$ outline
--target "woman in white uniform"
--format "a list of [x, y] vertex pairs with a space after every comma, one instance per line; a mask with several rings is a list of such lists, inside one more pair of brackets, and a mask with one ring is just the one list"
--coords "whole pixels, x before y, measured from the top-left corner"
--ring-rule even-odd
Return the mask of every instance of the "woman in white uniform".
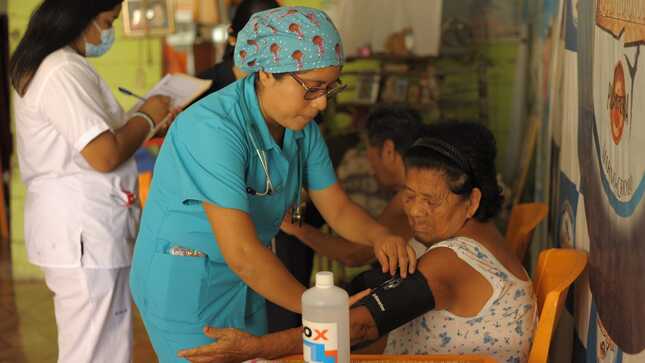
[[137, 199], [137, 170], [133, 155], [136, 150], [166, 116], [174, 118], [174, 112], [169, 112], [169, 98], [162, 96], [152, 97], [128, 120], [105, 82], [85, 58], [103, 55], [114, 42], [113, 23], [120, 13], [122, 0], [45, 0], [32, 15], [26, 33], [14, 52], [10, 65], [16, 115], [17, 147], [21, 175], [27, 188], [25, 204], [25, 238], [29, 261], [43, 269], [47, 286], [53, 293], [58, 332], [59, 362], [130, 362], [132, 346], [131, 301], [128, 284], [132, 247], [139, 220], [140, 208]]

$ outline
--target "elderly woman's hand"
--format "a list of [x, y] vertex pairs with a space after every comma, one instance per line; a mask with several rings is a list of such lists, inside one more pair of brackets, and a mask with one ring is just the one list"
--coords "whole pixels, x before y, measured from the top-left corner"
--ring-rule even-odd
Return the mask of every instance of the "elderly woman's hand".
[[191, 349], [182, 350], [178, 352], [178, 356], [195, 363], [228, 363], [239, 362], [255, 358], [258, 351], [259, 343], [259, 338], [255, 336], [233, 328], [225, 328], [221, 329], [209, 327], [205, 327], [203, 331], [206, 336], [215, 340], [217, 342]]
[[416, 255], [413, 249], [404, 239], [399, 236], [391, 234], [387, 234], [380, 238], [374, 242], [374, 253], [381, 265], [383, 272], [389, 272], [393, 276], [396, 272], [397, 267], [400, 267], [400, 271], [401, 277], [406, 277], [408, 273], [413, 273], [416, 268]]

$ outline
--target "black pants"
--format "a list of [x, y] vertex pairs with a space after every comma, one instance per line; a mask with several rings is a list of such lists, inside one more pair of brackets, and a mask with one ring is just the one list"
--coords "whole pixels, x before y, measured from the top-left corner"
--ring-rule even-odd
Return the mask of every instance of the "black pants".
[[[281, 230], [275, 238], [276, 254], [292, 275], [302, 284], [308, 288], [313, 267], [313, 261], [314, 251], [295, 237], [285, 234]], [[301, 315], [294, 313], [279, 306], [267, 300], [267, 304], [268, 332], [274, 332], [301, 326]], [[306, 207], [304, 219], [305, 223], [309, 224], [319, 229], [325, 223], [317, 210], [312, 203], [308, 203]]]

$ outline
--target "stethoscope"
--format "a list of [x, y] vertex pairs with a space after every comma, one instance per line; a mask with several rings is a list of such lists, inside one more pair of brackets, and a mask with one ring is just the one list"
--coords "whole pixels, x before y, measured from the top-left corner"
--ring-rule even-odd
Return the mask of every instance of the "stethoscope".
[[[243, 95], [241, 98], [242, 108], [246, 122], [247, 135], [257, 155], [265, 175], [265, 190], [260, 192], [247, 185], [246, 190], [247, 193], [254, 196], [271, 196], [274, 191], [274, 189], [270, 175], [268, 160], [265, 150], [259, 146], [257, 139], [259, 131], [256, 125], [252, 124], [251, 119], [247, 114], [246, 103]], [[298, 180], [296, 204], [290, 208], [291, 220], [292, 224], [302, 225], [303, 217], [303, 212], [301, 196], [302, 190], [303, 172], [302, 168], [300, 140], [297, 140], [297, 166]], [[245, 95], [244, 89], [241, 94]]]

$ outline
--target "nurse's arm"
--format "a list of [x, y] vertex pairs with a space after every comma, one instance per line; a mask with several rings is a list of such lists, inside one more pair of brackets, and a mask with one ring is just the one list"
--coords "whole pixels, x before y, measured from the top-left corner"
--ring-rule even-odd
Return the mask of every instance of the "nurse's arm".
[[358, 267], [370, 263], [374, 258], [373, 249], [368, 246], [351, 242], [341, 237], [326, 233], [320, 229], [305, 223], [301, 226], [291, 223], [291, 216], [287, 215], [284, 219], [281, 225], [281, 231], [295, 237], [303, 243], [311, 248], [317, 253], [321, 255], [340, 262], [344, 265], [350, 267]]
[[[108, 130], [100, 134], [91, 141], [81, 150], [81, 154], [91, 167], [97, 171], [102, 172], [110, 172], [116, 169], [126, 161], [130, 159], [142, 144], [150, 132], [150, 127], [146, 120], [140, 116], [134, 116], [126, 122], [123, 126], [116, 130]], [[141, 111], [149, 115], [155, 125], [161, 122], [168, 113], [170, 101], [169, 97], [159, 95], [150, 97], [142, 106]], [[171, 117], [173, 119], [176, 112], [172, 112]]]
[[203, 206], [217, 240], [218, 245], [227, 264], [243, 281], [255, 291], [267, 299], [284, 308], [297, 313], [301, 313], [301, 296], [305, 289], [288, 271], [276, 256], [268, 248], [264, 247], [257, 237], [255, 226], [249, 215], [242, 211], [230, 208], [224, 208], [204, 202]]
[[337, 182], [322, 190], [308, 190], [312, 200], [328, 224], [345, 239], [357, 243], [373, 246], [375, 255], [382, 267], [383, 272], [389, 271], [393, 276], [399, 265], [402, 278], [406, 277], [408, 272], [414, 272], [416, 265], [416, 257], [413, 250], [402, 237], [395, 235], [386, 227], [377, 222], [355, 203], [351, 201]]
[[[375, 258], [373, 248], [360, 244], [354, 243], [346, 239], [330, 234], [325, 233], [321, 230], [305, 223], [301, 226], [291, 223], [290, 218], [288, 214], [283, 221], [281, 227], [282, 231], [297, 238], [320, 254], [329, 258], [339, 261], [346, 266], [352, 267], [361, 266], [372, 262]], [[403, 210], [401, 199], [401, 193], [398, 193], [387, 205], [377, 220], [381, 224], [387, 227], [391, 231], [407, 240], [412, 236], [408, 222]]]

